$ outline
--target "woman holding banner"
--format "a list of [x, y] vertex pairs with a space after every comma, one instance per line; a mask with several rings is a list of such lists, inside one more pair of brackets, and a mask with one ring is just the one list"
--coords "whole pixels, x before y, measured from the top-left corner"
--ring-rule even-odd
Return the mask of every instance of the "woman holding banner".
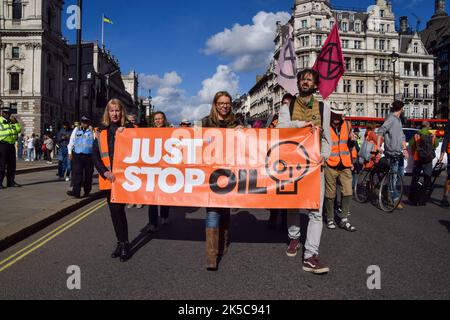
[[[148, 210], [149, 220], [149, 224], [146, 229], [148, 232], [153, 233], [159, 231], [159, 218], [158, 211], [160, 212], [161, 220], [161, 225], [167, 225], [169, 222], [169, 216], [170, 206], [164, 206], [150, 205]], [[164, 112], [159, 111], [154, 114], [153, 123], [154, 121], [154, 127], [158, 129], [171, 127], [170, 126], [166, 116]]]
[[[229, 243], [229, 232], [231, 213], [229, 208], [207, 208], [206, 229], [206, 241], [207, 271], [217, 271], [217, 261], [218, 257], [227, 254]], [[202, 127], [213, 128], [243, 128], [242, 124], [237, 120], [232, 112], [232, 96], [227, 92], [217, 92], [213, 101], [210, 115], [202, 119]]]
[[111, 203], [111, 191], [112, 183], [115, 179], [112, 166], [114, 157], [114, 149], [115, 139], [117, 131], [121, 132], [126, 128], [133, 128], [133, 125], [127, 122], [127, 118], [126, 111], [121, 101], [117, 99], [113, 99], [108, 102], [102, 120], [102, 125], [96, 133], [96, 143], [94, 143], [93, 151], [94, 163], [99, 175], [100, 190], [107, 190], [107, 199], [115, 232], [118, 242], [117, 247], [110, 257], [115, 258], [120, 258], [121, 263], [127, 261], [130, 256], [130, 246], [128, 238], [128, 227], [125, 209], [126, 204]]

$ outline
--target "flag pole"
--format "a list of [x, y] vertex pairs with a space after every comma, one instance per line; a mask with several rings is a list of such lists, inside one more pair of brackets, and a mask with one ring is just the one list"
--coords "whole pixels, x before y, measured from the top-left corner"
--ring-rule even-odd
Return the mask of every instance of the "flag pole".
[[104, 14], [102, 14], [102, 49], [104, 49]]

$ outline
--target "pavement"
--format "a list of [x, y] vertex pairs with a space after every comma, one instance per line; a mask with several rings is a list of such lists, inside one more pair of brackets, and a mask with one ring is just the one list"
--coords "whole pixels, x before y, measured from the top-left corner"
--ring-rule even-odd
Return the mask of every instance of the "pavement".
[[[116, 242], [109, 212], [102, 199], [74, 212], [0, 253], [0, 299], [65, 299], [212, 300], [327, 300], [331, 299], [346, 300], [358, 299], [369, 300], [414, 300], [419, 299], [450, 300], [450, 274], [447, 269], [450, 258], [450, 210], [439, 207], [437, 203], [442, 193], [443, 179], [440, 179], [431, 203], [424, 207], [413, 207], [405, 204], [405, 210], [387, 214], [368, 204], [352, 203], [351, 221], [359, 230], [354, 234], [340, 229], [333, 231], [324, 228], [321, 246], [321, 261], [332, 269], [326, 276], [316, 276], [303, 272], [301, 266], [301, 254], [294, 258], [288, 258], [285, 253], [287, 240], [286, 232], [267, 230], [268, 211], [243, 209], [233, 212], [231, 227], [231, 245], [228, 255], [223, 258], [216, 273], [206, 272], [205, 267], [205, 242], [204, 228], [205, 210], [200, 208], [172, 207], [170, 214], [171, 223], [158, 233], [150, 235], [141, 231], [148, 221], [147, 210], [127, 210], [130, 237], [133, 247], [133, 256], [126, 264], [109, 258]], [[370, 290], [367, 285], [371, 278], [370, 266], [380, 267], [380, 289]], [[80, 290], [70, 290], [67, 285], [74, 268], [80, 271]], [[65, 183], [54, 182], [46, 193], [66, 188]], [[302, 217], [304, 230], [307, 223], [307, 216]]]
[[42, 161], [44, 160], [29, 162], [22, 160], [17, 160], [17, 166], [16, 175], [20, 175], [29, 173], [45, 171], [50, 170], [56, 170], [58, 167], [58, 161], [53, 161], [52, 164], [47, 163], [47, 161]]
[[0, 224], [0, 252], [6, 248], [22, 240], [63, 217], [101, 197], [98, 191], [98, 183], [95, 179], [91, 197], [84, 199], [76, 199], [68, 197], [66, 192], [71, 190], [70, 182], [60, 181], [56, 175], [57, 169], [57, 165], [50, 165], [40, 162], [18, 162], [18, 171], [23, 170], [28, 170], [16, 176], [16, 182], [22, 186], [21, 188], [11, 188], [0, 190], [0, 201], [1, 205]]

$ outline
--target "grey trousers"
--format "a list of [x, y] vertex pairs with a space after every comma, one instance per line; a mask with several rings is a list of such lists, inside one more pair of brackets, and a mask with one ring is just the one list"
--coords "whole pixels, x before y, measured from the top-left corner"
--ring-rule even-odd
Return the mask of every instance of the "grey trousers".
[[[325, 177], [322, 171], [321, 178], [320, 201], [321, 205], [319, 211], [308, 210], [304, 212], [309, 215], [309, 222], [306, 241], [305, 246], [305, 259], [309, 259], [311, 257], [315, 255], [319, 255], [319, 250], [322, 232], [323, 230], [323, 206], [325, 191]], [[289, 236], [290, 240], [296, 240], [300, 239], [301, 234], [300, 221], [300, 215], [305, 210], [294, 210], [296, 211], [288, 210], [287, 221]]]

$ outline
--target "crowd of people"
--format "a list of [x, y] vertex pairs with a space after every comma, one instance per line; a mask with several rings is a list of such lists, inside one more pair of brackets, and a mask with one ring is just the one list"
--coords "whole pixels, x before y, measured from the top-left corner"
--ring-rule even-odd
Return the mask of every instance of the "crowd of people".
[[[330, 268], [319, 259], [321, 238], [324, 225], [331, 230], [341, 229], [350, 232], [358, 231], [350, 220], [352, 199], [358, 171], [369, 170], [378, 165], [382, 155], [389, 160], [391, 170], [404, 177], [404, 159], [409, 157], [401, 120], [404, 105], [400, 100], [393, 103], [392, 111], [380, 129], [369, 123], [363, 139], [358, 129], [345, 119], [345, 110], [339, 106], [322, 102], [315, 96], [320, 80], [318, 73], [311, 69], [306, 69], [297, 74], [299, 96], [284, 95], [279, 113], [266, 122], [260, 121], [253, 124], [254, 128], [307, 128], [320, 131], [321, 182], [319, 191], [322, 205], [317, 210], [270, 210], [269, 229], [275, 229], [280, 216], [282, 229], [286, 231], [290, 241], [286, 251], [286, 256], [295, 257], [301, 248], [300, 213], [306, 213], [309, 218], [303, 260], [303, 270], [316, 274], [328, 273]], [[105, 192], [117, 241], [117, 245], [111, 256], [125, 263], [131, 255], [126, 214], [126, 208], [132, 208], [135, 204], [120, 204], [111, 202], [111, 187], [115, 179], [113, 167], [116, 133], [128, 129], [137, 128], [136, 115], [128, 115], [120, 99], [112, 99], [106, 106], [100, 127], [93, 129], [91, 119], [83, 117], [80, 124], [72, 128], [67, 121], [57, 135], [55, 144], [49, 135], [41, 141], [37, 136], [26, 137], [19, 135], [18, 157], [23, 157], [26, 149], [28, 161], [39, 159], [38, 150], [46, 151], [47, 159], [51, 160], [55, 145], [59, 148], [57, 155], [59, 162], [58, 175], [60, 179], [72, 180], [72, 190], [68, 192], [69, 196], [80, 198], [82, 189], [86, 198], [92, 190], [92, 178], [95, 167], [99, 174], [99, 188]], [[206, 208], [205, 234], [206, 240], [206, 270], [218, 271], [218, 260], [227, 253], [230, 242], [231, 210], [226, 208]], [[429, 192], [431, 187], [432, 163], [439, 142], [430, 130], [429, 123], [425, 122], [422, 129], [408, 142], [412, 149], [414, 161], [413, 185], [424, 175], [425, 190]], [[225, 91], [216, 93], [212, 102], [210, 114], [197, 123], [206, 128], [242, 129], [246, 127], [242, 119], [232, 113], [232, 96]], [[148, 224], [145, 230], [150, 233], [158, 232], [160, 227], [169, 224], [170, 206], [148, 206]], [[0, 140], [0, 157], [5, 158], [4, 146], [13, 144], [20, 131], [20, 126], [9, 118], [0, 118], [1, 127], [0, 136], [7, 129], [11, 138]], [[169, 122], [164, 112], [155, 112], [153, 119], [154, 130], [169, 127]], [[450, 151], [450, 131], [448, 126], [440, 157], [440, 162]], [[447, 179], [442, 205], [449, 207], [450, 184]], [[184, 118], [179, 127], [191, 127], [192, 123]], [[1, 182], [3, 181], [5, 160], [0, 163]], [[393, 190], [392, 197], [395, 202], [401, 196]], [[8, 187], [14, 183], [14, 178], [8, 176]], [[403, 208], [400, 200], [398, 210]], [[137, 204], [138, 209], [144, 206]]]

